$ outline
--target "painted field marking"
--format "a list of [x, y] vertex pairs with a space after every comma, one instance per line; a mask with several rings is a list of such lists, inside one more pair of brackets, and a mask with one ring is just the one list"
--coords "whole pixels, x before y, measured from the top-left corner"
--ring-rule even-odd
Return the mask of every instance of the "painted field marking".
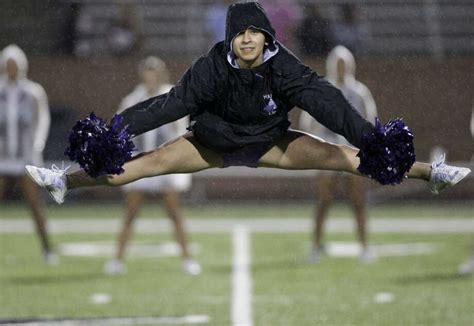
[[[109, 241], [85, 241], [83, 242], [66, 242], [58, 244], [58, 251], [63, 256], [94, 257], [112, 257], [116, 250], [116, 243]], [[181, 254], [181, 249], [176, 242], [149, 243], [137, 242], [132, 242], [127, 249], [130, 257], [147, 257], [151, 258], [168, 257], [179, 257]], [[196, 243], [189, 243], [189, 251], [194, 255], [200, 252], [200, 246]]]
[[394, 301], [394, 297], [393, 293], [389, 292], [379, 292], [374, 295], [373, 301], [376, 303], [382, 304], [386, 303], [390, 303]]
[[98, 305], [107, 304], [111, 302], [111, 297], [109, 294], [103, 293], [94, 293], [89, 297], [89, 301], [94, 304]]
[[[420, 255], [425, 254], [433, 254], [439, 250], [438, 246], [435, 244], [419, 242], [420, 243], [403, 243], [381, 244], [374, 244], [369, 246], [377, 257], [394, 256]], [[335, 242], [328, 242], [325, 246], [326, 253], [328, 256], [339, 257], [355, 257], [361, 254], [362, 248], [360, 244], [353, 242], [333, 241]]]
[[233, 239], [232, 244], [233, 244], [232, 279], [232, 303], [231, 312], [232, 324], [236, 326], [252, 326], [252, 309], [251, 305], [252, 295], [252, 284], [250, 272], [250, 264], [251, 260], [250, 247], [250, 239], [248, 229], [241, 225], [237, 225], [233, 230], [232, 235]]
[[72, 318], [30, 319], [18, 319], [4, 320], [0, 319], [0, 325], [19, 326], [17, 325], [26, 326], [71, 326], [104, 325], [134, 325], [138, 324], [145, 325], [157, 325], [164, 324], [162, 325], [171, 324], [175, 325], [190, 324], [204, 324], [210, 322], [210, 317], [206, 315], [185, 315], [187, 316], [139, 317], [118, 317], [96, 318], [78, 318], [76, 319]]

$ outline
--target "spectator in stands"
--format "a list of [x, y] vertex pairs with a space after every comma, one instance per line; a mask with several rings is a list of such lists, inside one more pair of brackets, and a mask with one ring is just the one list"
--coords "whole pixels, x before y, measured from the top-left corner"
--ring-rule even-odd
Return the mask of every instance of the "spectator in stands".
[[1, 64], [6, 76], [0, 80], [0, 182], [0, 186], [11, 188], [12, 184], [18, 184], [31, 211], [37, 234], [39, 238], [45, 263], [53, 265], [58, 263], [58, 257], [53, 251], [48, 236], [45, 209], [36, 185], [26, 176], [22, 166], [26, 164], [36, 164], [40, 166], [44, 163], [42, 155], [49, 130], [50, 122], [50, 114], [47, 96], [43, 87], [27, 78], [28, 62], [25, 54], [17, 45], [9, 45], [1, 52]]
[[339, 12], [340, 17], [338, 21], [333, 23], [331, 26], [332, 43], [335, 45], [342, 45], [349, 49], [356, 56], [362, 52], [364, 43], [367, 43], [370, 35], [366, 26], [361, 23], [358, 16], [357, 7], [352, 3], [339, 4]]
[[74, 53], [77, 40], [77, 22], [81, 8], [82, 4], [74, 2], [66, 2], [62, 4], [61, 11], [61, 15], [63, 20], [61, 28], [61, 33], [59, 39], [59, 43], [58, 47], [61, 54], [68, 55], [73, 55]]
[[94, 20], [95, 7], [90, 3], [81, 3], [78, 9], [76, 20], [76, 24], [74, 28], [74, 32], [76, 36], [76, 41], [74, 44], [74, 54], [78, 57], [88, 57], [97, 56], [105, 52], [105, 46], [102, 41], [98, 42], [97, 36], [105, 32]]
[[311, 57], [326, 57], [331, 48], [331, 37], [330, 22], [320, 14], [319, 6], [316, 4], [308, 4], [308, 5], [305, 11], [305, 15], [297, 29], [296, 34], [299, 44], [300, 51], [304, 56]]
[[225, 39], [225, 31], [226, 15], [228, 6], [234, 1], [230, 0], [215, 0], [212, 5], [209, 6], [206, 12], [204, 20], [204, 26], [205, 32], [208, 36], [210, 41], [210, 46]]
[[120, 1], [114, 7], [112, 5], [102, 12], [97, 10], [97, 4], [93, 2], [82, 3], [78, 10], [75, 30], [77, 39], [75, 43], [75, 47], [74, 52], [76, 56], [86, 58], [90, 57], [113, 56], [125, 56], [140, 51], [141, 47], [141, 18], [136, 4], [124, 1]]
[[[338, 181], [344, 181], [344, 187], [350, 198], [355, 213], [358, 237], [361, 245], [360, 262], [371, 262], [375, 257], [368, 245], [366, 220], [367, 216], [365, 192], [366, 184], [365, 179], [357, 175], [339, 174], [328, 171], [321, 171], [317, 176], [316, 190], [317, 204], [314, 219], [313, 247], [308, 257], [308, 262], [318, 263], [324, 250], [323, 241], [324, 225], [330, 205], [333, 199]], [[336, 46], [329, 54], [326, 63], [326, 76], [330, 82], [340, 89], [345, 97], [361, 115], [369, 121], [374, 121], [377, 115], [375, 103], [369, 89], [363, 84], [355, 79], [355, 61], [351, 52], [343, 46]], [[349, 145], [343, 138], [318, 123], [306, 112], [302, 112], [300, 119], [300, 129], [320, 137], [334, 144]]]
[[295, 48], [296, 43], [295, 36], [301, 17], [301, 9], [297, 0], [261, 0], [260, 2], [267, 13], [268, 17], [271, 21], [277, 37], [280, 42], [291, 48]]
[[[92, 128], [103, 125], [94, 115], [78, 122], [76, 130], [71, 134], [71, 154], [93, 159], [93, 168], [112, 167], [100, 175], [83, 164], [84, 169], [68, 173], [66, 169], [58, 171], [26, 165], [29, 176], [48, 191], [58, 203], [63, 203], [67, 192], [72, 189], [96, 186], [120, 186], [143, 178], [174, 173], [192, 173], [212, 168], [225, 168], [231, 166], [266, 167], [294, 170], [332, 170], [371, 177], [383, 184], [396, 184], [409, 177], [426, 181], [434, 194], [447, 187], [455, 185], [470, 173], [470, 169], [446, 165], [444, 156], [431, 164], [414, 161], [411, 131], [398, 119], [387, 125], [372, 125], [355, 110], [336, 87], [305, 65], [276, 39], [275, 32], [261, 5], [257, 2], [240, 2], [229, 6], [226, 23], [226, 39], [198, 58], [173, 88], [167, 93], [141, 102], [123, 111], [112, 127]], [[161, 146], [153, 151], [143, 153], [129, 160], [127, 133], [137, 136], [188, 115], [191, 116], [190, 132]], [[294, 106], [303, 109], [329, 129], [342, 135], [357, 148], [365, 147], [361, 151], [349, 146], [333, 144], [303, 132], [290, 129], [289, 112]], [[100, 146], [95, 151], [89, 147], [84, 148], [81, 133], [86, 129]], [[121, 154], [114, 163], [97, 156], [98, 152], [112, 148]], [[118, 136], [112, 132], [126, 126], [128, 130]], [[389, 148], [395, 148], [398, 155], [391, 155]], [[128, 161], [120, 165], [122, 159]]]
[[[132, 225], [138, 214], [146, 194], [160, 194], [164, 203], [167, 212], [174, 225], [176, 239], [180, 246], [182, 254], [184, 272], [190, 275], [198, 275], [201, 270], [200, 265], [191, 257], [188, 247], [187, 239], [184, 227], [182, 214], [179, 206], [180, 192], [188, 190], [191, 184], [191, 174], [172, 174], [144, 179], [122, 186], [125, 196], [125, 214], [123, 226], [118, 238], [118, 245], [116, 257], [105, 265], [105, 273], [110, 274], [123, 274], [126, 270], [123, 261], [126, 247], [132, 231]], [[142, 82], [134, 90], [122, 100], [119, 110], [120, 112], [129, 107], [148, 98], [167, 93], [172, 86], [169, 82], [169, 73], [164, 62], [157, 57], [152, 56], [145, 59], [139, 66], [139, 72]], [[163, 143], [179, 136], [185, 132], [188, 124], [188, 116], [179, 120], [143, 134], [135, 139], [135, 143], [140, 151], [152, 151]]]
[[140, 49], [141, 27], [141, 21], [137, 13], [137, 9], [133, 3], [121, 2], [119, 8], [117, 16], [113, 18], [106, 35], [110, 53], [115, 56], [122, 56], [129, 55]]

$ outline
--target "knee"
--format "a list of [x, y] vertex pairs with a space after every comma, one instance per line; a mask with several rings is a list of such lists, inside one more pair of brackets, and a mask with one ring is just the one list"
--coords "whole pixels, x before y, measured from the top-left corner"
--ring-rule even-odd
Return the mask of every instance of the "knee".
[[124, 224], [123, 222], [124, 227], [131, 227], [133, 224], [135, 220], [136, 215], [138, 212], [138, 210], [137, 210], [133, 212], [129, 215], [124, 218]]
[[104, 176], [101, 176], [97, 178], [96, 179], [99, 185], [110, 186], [115, 187], [113, 186], [118, 186], [118, 184], [116, 184], [114, 175], [108, 175]]
[[365, 209], [366, 205], [366, 201], [367, 201], [364, 193], [363, 190], [359, 190], [359, 192], [355, 192], [350, 195], [350, 198], [352, 206], [355, 211], [362, 211]]
[[311, 151], [309, 156], [313, 162], [316, 162], [316, 168], [319, 168], [331, 170], [340, 163], [341, 159], [341, 154], [344, 150], [340, 146], [335, 144], [324, 142], [317, 142], [311, 147]]
[[341, 163], [341, 161], [344, 157], [343, 152], [344, 154], [344, 150], [342, 146], [338, 145], [330, 144], [330, 145], [325, 147], [325, 151], [324, 153], [326, 162], [331, 166], [335, 166]]
[[363, 202], [356, 202], [358, 203], [353, 203], [353, 205], [352, 205], [355, 212], [362, 213], [365, 211], [365, 206]]

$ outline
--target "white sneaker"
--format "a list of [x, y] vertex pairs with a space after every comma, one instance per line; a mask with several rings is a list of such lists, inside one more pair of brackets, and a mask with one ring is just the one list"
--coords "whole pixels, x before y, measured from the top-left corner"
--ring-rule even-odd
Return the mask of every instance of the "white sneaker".
[[44, 263], [50, 266], [57, 266], [59, 263], [59, 256], [55, 253], [51, 251], [45, 251], [43, 254], [43, 259]]
[[458, 273], [461, 275], [463, 275], [474, 274], [474, 257], [472, 257], [460, 265], [459, 265], [458, 269]]
[[324, 246], [320, 248], [312, 247], [306, 257], [306, 262], [312, 264], [314, 264], [319, 263], [325, 253], [325, 249]]
[[192, 276], [196, 276], [200, 274], [201, 274], [202, 269], [199, 263], [195, 260], [191, 258], [188, 258], [183, 260], [183, 271], [184, 273]]
[[431, 168], [432, 168], [430, 178], [428, 185], [430, 189], [433, 194], [438, 194], [440, 191], [449, 186], [453, 186], [459, 182], [472, 171], [468, 168], [459, 167], [451, 166], [445, 164], [445, 153], [432, 163]]
[[104, 273], [108, 275], [122, 275], [126, 274], [127, 270], [125, 264], [120, 260], [116, 259], [112, 259], [107, 262], [104, 266]]
[[53, 199], [59, 204], [62, 204], [67, 193], [66, 176], [66, 172], [69, 167], [64, 169], [60, 169], [55, 165], [53, 164], [51, 169], [41, 168], [29, 165], [25, 166], [26, 171], [28, 176], [37, 184], [41, 187], [45, 188]]
[[363, 248], [359, 256], [359, 261], [362, 263], [366, 264], [370, 264], [376, 261], [377, 259], [377, 257], [374, 251], [370, 248]]

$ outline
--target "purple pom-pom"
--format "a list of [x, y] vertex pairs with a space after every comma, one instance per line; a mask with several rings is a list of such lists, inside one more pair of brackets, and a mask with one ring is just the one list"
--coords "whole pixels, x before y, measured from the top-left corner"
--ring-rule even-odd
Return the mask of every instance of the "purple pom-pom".
[[122, 167], [124, 163], [131, 159], [133, 151], [135, 147], [127, 130], [128, 126], [120, 128], [122, 117], [116, 114], [108, 125], [105, 120], [97, 116], [92, 112], [88, 117], [77, 122], [70, 133], [69, 140], [70, 146], [65, 150], [65, 154], [71, 160], [76, 162], [92, 177], [97, 177], [101, 175], [114, 174], [120, 174], [124, 172]]
[[375, 129], [369, 134], [364, 135], [358, 156], [360, 159], [359, 172], [375, 180], [384, 185], [391, 184], [398, 184], [402, 182], [406, 173], [410, 170], [416, 159], [413, 141], [414, 137], [412, 132], [400, 118], [389, 121], [386, 125], [381, 125], [380, 120], [376, 118], [375, 125]]

